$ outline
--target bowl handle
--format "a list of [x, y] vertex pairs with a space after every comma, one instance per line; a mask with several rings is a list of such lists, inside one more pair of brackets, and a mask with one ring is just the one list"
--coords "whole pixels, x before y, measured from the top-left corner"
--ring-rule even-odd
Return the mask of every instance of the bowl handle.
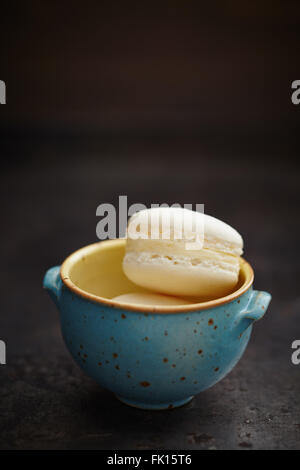
[[43, 286], [48, 292], [51, 298], [57, 306], [59, 305], [60, 295], [62, 284], [62, 282], [60, 276], [60, 266], [57, 266], [50, 268], [46, 273], [43, 280]]
[[271, 300], [271, 296], [268, 292], [252, 290], [250, 299], [246, 308], [244, 311], [240, 312], [239, 317], [246, 329], [250, 324], [262, 318], [266, 312], [269, 304]]

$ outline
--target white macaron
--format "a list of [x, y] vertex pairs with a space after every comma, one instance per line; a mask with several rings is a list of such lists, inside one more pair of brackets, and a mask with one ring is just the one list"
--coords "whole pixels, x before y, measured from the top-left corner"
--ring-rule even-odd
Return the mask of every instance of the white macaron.
[[208, 215], [186, 209], [177, 208], [158, 208], [142, 210], [131, 217], [128, 224], [126, 250], [123, 262], [123, 269], [127, 277], [136, 284], [152, 291], [169, 295], [182, 296], [192, 296], [206, 299], [215, 298], [226, 295], [234, 289], [238, 281], [240, 266], [240, 256], [243, 252], [243, 240], [240, 234], [228, 224]]

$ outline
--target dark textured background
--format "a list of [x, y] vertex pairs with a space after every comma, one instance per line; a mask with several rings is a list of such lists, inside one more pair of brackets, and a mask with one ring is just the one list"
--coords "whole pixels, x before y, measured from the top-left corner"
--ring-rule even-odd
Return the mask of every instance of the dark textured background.
[[[215, 448], [219, 449], [300, 448], [300, 368], [291, 364], [291, 342], [300, 338], [299, 253], [296, 247], [299, 239], [299, 107], [291, 104], [291, 82], [299, 77], [299, 3], [270, 2], [241, 2], [233, 1], [198, 6], [196, 2], [165, 2], [157, 8], [154, 3], [88, 2], [27, 2], [1, 5], [0, 27], [1, 55], [0, 78], [7, 84], [7, 104], [0, 107], [0, 140], [1, 162], [0, 189], [2, 205], [1, 234], [2, 248], [0, 337], [7, 343], [7, 366], [0, 366], [0, 449], [21, 449], [69, 448], [132, 449], [154, 448], [187, 449]], [[116, 203], [121, 194], [128, 194], [128, 203], [204, 203], [206, 212], [227, 221], [241, 232], [245, 241], [245, 256], [255, 268], [255, 287], [272, 293], [273, 299], [265, 318], [255, 326], [251, 341], [242, 360], [228, 377], [185, 407], [168, 412], [146, 412], [126, 407], [82, 374], [73, 363], [61, 340], [57, 311], [41, 287], [44, 272], [51, 266], [58, 264], [73, 250], [96, 240], [96, 207], [103, 202]]]

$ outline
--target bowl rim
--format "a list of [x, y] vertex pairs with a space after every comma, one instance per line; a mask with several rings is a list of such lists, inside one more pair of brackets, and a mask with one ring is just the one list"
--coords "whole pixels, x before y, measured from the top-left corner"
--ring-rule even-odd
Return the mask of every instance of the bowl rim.
[[168, 314], [194, 312], [209, 309], [232, 302], [246, 292], [252, 286], [254, 279], [254, 273], [252, 267], [245, 259], [241, 257], [241, 261], [246, 275], [245, 280], [239, 288], [233, 292], [223, 297], [199, 303], [171, 306], [151, 306], [136, 304], [128, 304], [92, 294], [78, 287], [69, 277], [69, 271], [73, 264], [86, 255], [94, 252], [100, 249], [104, 249], [110, 245], [125, 245], [126, 239], [114, 239], [112, 240], [106, 240], [87, 245], [75, 251], [65, 259], [60, 268], [60, 276], [63, 284], [78, 296], [94, 303], [119, 309], [139, 313], [161, 313]]

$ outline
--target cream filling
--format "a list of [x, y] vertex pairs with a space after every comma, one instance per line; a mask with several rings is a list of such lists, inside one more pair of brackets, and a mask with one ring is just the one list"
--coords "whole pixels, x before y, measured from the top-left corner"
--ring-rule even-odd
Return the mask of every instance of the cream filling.
[[230, 254], [237, 256], [241, 256], [243, 253], [243, 249], [240, 245], [211, 237], [206, 236], [204, 240], [203, 249], [207, 249]]
[[174, 255], [142, 251], [144, 252], [131, 251], [127, 252], [124, 258], [124, 263], [139, 263], [144, 264], [159, 265], [195, 268], [204, 268], [217, 271], [222, 270], [227, 272], [229, 271], [235, 274], [239, 274], [239, 257], [211, 251], [209, 250], [202, 250], [196, 256], [194, 251], [189, 256], [185, 255]]
[[159, 254], [166, 254], [171, 255], [175, 254], [188, 256], [191, 254], [195, 257], [202, 254], [204, 250], [214, 253], [216, 252], [234, 256], [240, 256], [243, 252], [242, 247], [236, 244], [227, 242], [223, 240], [219, 240], [211, 237], [209, 238], [205, 238], [201, 249], [197, 250], [186, 250], [186, 243], [190, 243], [195, 240], [164, 240], [142, 239], [133, 240], [129, 238], [127, 239], [126, 252], [151, 252]]

